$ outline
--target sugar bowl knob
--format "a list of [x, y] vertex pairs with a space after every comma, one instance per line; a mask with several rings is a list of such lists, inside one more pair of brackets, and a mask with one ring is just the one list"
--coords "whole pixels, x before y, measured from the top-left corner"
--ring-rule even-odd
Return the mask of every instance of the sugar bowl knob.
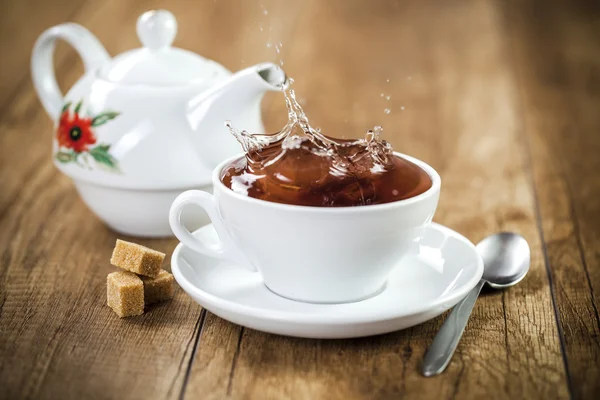
[[163, 48], [170, 47], [177, 33], [177, 22], [173, 14], [166, 10], [154, 10], [146, 12], [139, 17], [137, 21], [137, 32], [140, 42], [147, 48], [153, 50], [158, 50]]

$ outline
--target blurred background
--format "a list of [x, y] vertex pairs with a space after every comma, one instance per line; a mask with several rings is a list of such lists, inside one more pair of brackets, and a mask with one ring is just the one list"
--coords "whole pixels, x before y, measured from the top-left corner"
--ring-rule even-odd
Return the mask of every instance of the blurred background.
[[[58, 172], [51, 162], [52, 124], [31, 85], [30, 58], [35, 39], [48, 27], [70, 21], [87, 27], [113, 56], [140, 45], [135, 26], [138, 16], [150, 9], [169, 9], [179, 21], [174, 45], [196, 52], [234, 71], [265, 61], [282, 62], [313, 126], [334, 137], [359, 137], [376, 124], [384, 127], [383, 137], [398, 151], [415, 156], [433, 166], [442, 175], [442, 194], [435, 220], [456, 230], [475, 242], [492, 233], [506, 229], [523, 234], [532, 246], [532, 266], [526, 280], [511, 290], [480, 298], [454, 369], [439, 378], [440, 385], [425, 385], [417, 373], [421, 357], [442, 319], [394, 334], [342, 345], [301, 342], [249, 333], [241, 349], [249, 349], [246, 378], [233, 385], [234, 391], [261, 390], [276, 381], [279, 397], [305, 387], [324, 394], [334, 385], [341, 398], [379, 393], [395, 399], [411, 392], [421, 399], [439, 389], [437, 399], [468, 393], [476, 399], [492, 394], [506, 398], [598, 398], [600, 255], [600, 2], [580, 0], [168, 0], [0, 0], [0, 307], [0, 335], [0, 368], [10, 388], [30, 397], [58, 398], [64, 381], [81, 383], [82, 398], [91, 384], [112, 398], [125, 398], [123, 390], [132, 395], [177, 396], [189, 352], [179, 345], [197, 333], [199, 308], [181, 293], [172, 307], [136, 325], [116, 325], [104, 306], [107, 259], [117, 236], [86, 208], [69, 179]], [[54, 57], [57, 78], [64, 92], [82, 76], [83, 66], [74, 50], [60, 42]], [[277, 131], [288, 119], [282, 94], [268, 93], [262, 106], [267, 131]], [[314, 376], [295, 369], [305, 353], [317, 360], [329, 358], [331, 368], [319, 370], [327, 378], [312, 386]], [[139, 345], [137, 377], [147, 378], [150, 367], [178, 381], [131, 378], [126, 349]], [[175, 238], [140, 242], [169, 254], [177, 244]], [[232, 382], [229, 368], [216, 380], [210, 375], [195, 386], [201, 399], [207, 382]], [[253, 370], [253, 356], [271, 367]], [[109, 346], [96, 337], [123, 339]], [[79, 348], [72, 347], [71, 337], [80, 331]], [[231, 348], [241, 347], [236, 335]]]
[[[492, 134], [485, 127], [495, 123], [495, 117], [512, 130], [519, 102], [515, 95], [520, 82], [516, 73], [520, 61], [544, 64], [558, 60], [550, 52], [560, 28], [577, 29], [577, 18], [592, 18], [593, 2], [486, 1], [415, 1], [317, 0], [295, 1], [258, 0], [95, 1], [85, 0], [1, 0], [0, 39], [2, 54], [0, 81], [0, 111], [15, 101], [15, 95], [30, 85], [29, 60], [34, 41], [43, 30], [53, 25], [68, 21], [80, 23], [97, 36], [112, 56], [140, 45], [135, 32], [135, 21], [143, 11], [158, 8], [167, 8], [178, 18], [179, 30], [174, 44], [215, 60], [233, 71], [264, 61], [283, 61], [286, 72], [296, 80], [295, 89], [312, 122], [330, 136], [357, 137], [376, 124], [384, 126], [384, 138], [390, 140], [397, 150], [428, 158], [430, 162], [450, 153], [467, 119], [479, 118], [492, 109], [496, 111], [478, 128], [481, 135]], [[55, 57], [57, 75], [63, 91], [69, 88], [83, 73], [81, 62], [73, 50], [61, 42]], [[286, 119], [282, 96], [269, 94], [264, 104], [267, 130], [276, 131]], [[552, 74], [543, 79], [560, 79], [560, 70], [537, 71]], [[36, 100], [28, 97], [32, 102], [25, 105], [28, 111], [39, 110]], [[573, 40], [567, 51], [577, 52], [579, 45]], [[538, 60], [519, 60], [519, 56]]]

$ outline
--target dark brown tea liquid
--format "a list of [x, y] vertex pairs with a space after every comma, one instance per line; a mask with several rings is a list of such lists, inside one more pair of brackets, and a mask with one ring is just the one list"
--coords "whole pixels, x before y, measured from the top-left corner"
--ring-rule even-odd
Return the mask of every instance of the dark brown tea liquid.
[[228, 125], [232, 133], [241, 144], [246, 156], [234, 162], [222, 170], [221, 180], [229, 188], [239, 194], [271, 202], [316, 207], [341, 207], [370, 205], [388, 203], [413, 197], [423, 193], [433, 185], [428, 174], [415, 164], [394, 155], [390, 144], [378, 138], [382, 128], [376, 126], [364, 139], [352, 140], [343, 140], [327, 137], [311, 127], [292, 90], [285, 93], [289, 116], [288, 124], [279, 132], [272, 135], [251, 134], [245, 131], [239, 131]]

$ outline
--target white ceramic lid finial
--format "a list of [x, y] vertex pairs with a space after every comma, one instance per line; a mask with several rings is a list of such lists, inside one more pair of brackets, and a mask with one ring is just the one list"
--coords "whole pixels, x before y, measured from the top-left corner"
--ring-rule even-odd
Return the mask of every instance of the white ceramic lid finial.
[[149, 49], [156, 50], [171, 46], [177, 32], [177, 23], [173, 14], [165, 10], [153, 10], [144, 13], [138, 18], [137, 25], [137, 32], [139, 39], [144, 46]]

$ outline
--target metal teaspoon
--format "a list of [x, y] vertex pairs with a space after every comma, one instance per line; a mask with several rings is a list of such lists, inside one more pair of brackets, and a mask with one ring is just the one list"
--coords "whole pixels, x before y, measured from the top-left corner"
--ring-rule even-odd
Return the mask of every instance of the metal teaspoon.
[[502, 289], [516, 284], [522, 280], [528, 272], [530, 264], [530, 249], [526, 240], [520, 234], [503, 232], [489, 236], [477, 244], [476, 248], [484, 263], [484, 270], [482, 278], [474, 288], [468, 293], [466, 297], [457, 304], [445, 321], [425, 355], [422, 370], [423, 375], [427, 377], [436, 375], [444, 371], [454, 353], [479, 294], [485, 283], [496, 289]]

